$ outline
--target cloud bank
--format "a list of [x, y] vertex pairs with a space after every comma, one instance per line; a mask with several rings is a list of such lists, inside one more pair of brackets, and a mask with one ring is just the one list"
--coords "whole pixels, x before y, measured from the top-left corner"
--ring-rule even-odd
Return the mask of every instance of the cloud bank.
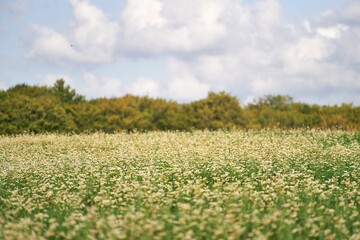
[[70, 32], [66, 34], [58, 32], [46, 26], [40, 26], [34, 25], [32, 30], [34, 35], [30, 50], [26, 55], [31, 58], [38, 58], [57, 63], [61, 63], [76, 62], [80, 63], [84, 62], [97, 63], [109, 62], [113, 60], [118, 38], [118, 29], [119, 25], [115, 22], [110, 21], [103, 11], [87, 1], [70, 0], [73, 10], [73, 18], [70, 27]]
[[160, 81], [143, 76], [140, 69], [138, 79], [131, 83], [122, 83], [118, 80], [102, 78], [91, 73], [85, 75], [83, 80], [88, 81], [90, 86], [84, 92], [104, 90], [104, 94], [115, 94], [112, 89], [142, 95], [159, 96], [184, 101], [194, 100], [206, 96], [208, 91], [226, 90], [246, 101], [267, 94], [289, 94], [302, 101], [324, 103], [353, 102], [360, 105], [360, 4], [357, 0], [349, 1], [346, 8], [338, 11], [327, 11], [317, 17], [294, 23], [287, 20], [283, 17], [281, 5], [275, 0], [260, 0], [253, 4], [249, 4], [236, 0], [184, 0], [176, 2], [168, 0], [128, 0], [117, 19], [110, 19], [106, 13], [87, 0], [69, 0], [74, 12], [67, 32], [60, 32], [45, 26], [33, 26], [33, 35], [27, 57], [44, 60], [57, 64], [68, 64], [109, 63], [119, 57], [136, 58], [164, 58], [166, 66], [166, 81]]

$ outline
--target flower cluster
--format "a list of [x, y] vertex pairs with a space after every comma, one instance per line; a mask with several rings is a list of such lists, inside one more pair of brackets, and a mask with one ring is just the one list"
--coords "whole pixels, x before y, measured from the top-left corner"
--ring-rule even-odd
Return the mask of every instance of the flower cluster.
[[191, 132], [167, 132], [72, 135], [59, 135], [53, 134], [30, 136], [0, 137], [0, 239], [269, 239], [360, 239], [360, 134], [347, 132], [307, 131], [217, 131]]

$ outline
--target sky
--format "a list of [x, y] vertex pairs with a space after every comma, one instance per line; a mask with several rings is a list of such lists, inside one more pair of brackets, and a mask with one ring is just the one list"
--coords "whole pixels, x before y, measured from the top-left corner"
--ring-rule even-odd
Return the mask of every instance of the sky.
[[206, 97], [209, 91], [226, 91], [237, 97], [244, 104], [268, 94], [291, 95], [296, 101], [320, 104], [340, 104], [344, 102], [360, 105], [360, 1], [354, 0], [170, 0], [0, 0], [0, 89], [5, 89], [23, 82], [32, 85], [53, 85], [56, 80], [62, 78], [73, 88], [88, 99], [103, 97], [120, 97], [128, 93], [142, 96], [159, 97], [184, 102], [194, 101]]

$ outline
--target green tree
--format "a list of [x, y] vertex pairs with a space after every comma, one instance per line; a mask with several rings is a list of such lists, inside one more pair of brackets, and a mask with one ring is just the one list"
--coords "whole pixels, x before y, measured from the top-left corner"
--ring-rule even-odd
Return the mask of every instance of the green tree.
[[147, 130], [187, 130], [187, 125], [181, 105], [176, 102], [172, 101], [168, 101], [164, 99], [153, 99], [148, 97], [144, 97], [139, 99], [139, 110], [142, 114], [142, 118]]
[[125, 130], [129, 131], [138, 130], [185, 130], [190, 131], [194, 129], [229, 129], [235, 127], [255, 129], [280, 127], [285, 129], [302, 127], [321, 128], [336, 128], [360, 130], [360, 107], [349, 104], [343, 104], [339, 106], [321, 106], [295, 102], [291, 96], [268, 95], [242, 108], [237, 98], [225, 92], [216, 93], [210, 92], [207, 98], [189, 103], [181, 104], [163, 99], [127, 95], [120, 98], [104, 98], [87, 101], [60, 78], [52, 87], [40, 86], [31, 86], [24, 84], [19, 84], [4, 91], [0, 90], [0, 134], [12, 134], [30, 132], [40, 133], [45, 132], [79, 132], [94, 131], [115, 132]]
[[7, 98], [3, 101], [0, 101], [0, 134], [15, 134], [27, 132], [39, 133], [50, 132], [68, 132], [76, 130], [76, 127], [72, 119], [65, 111], [59, 100], [52, 96], [42, 96], [34, 98], [24, 95], [14, 95], [11, 97]]
[[266, 96], [259, 99], [257, 103], [257, 105], [261, 107], [266, 106], [270, 107], [274, 109], [281, 110], [286, 110], [290, 109], [290, 108], [293, 103], [293, 98], [289, 96], [275, 95], [266, 95]]
[[242, 114], [242, 109], [237, 98], [225, 92], [216, 93], [210, 92], [207, 98], [202, 100], [197, 101], [190, 104], [190, 108], [187, 113], [193, 115], [193, 123], [195, 128], [204, 129], [220, 129], [236, 127], [244, 127], [244, 120]]
[[7, 94], [10, 96], [16, 96], [23, 95], [27, 96], [31, 98], [34, 98], [42, 96], [48, 96], [52, 95], [51, 91], [48, 87], [44, 86], [32, 86], [25, 84], [19, 84], [12, 87], [11, 87], [7, 90]]
[[59, 98], [61, 102], [66, 103], [72, 103], [85, 101], [85, 97], [76, 93], [77, 92], [68, 85], [65, 85], [65, 81], [62, 79], [60, 79], [56, 81], [54, 85], [51, 89], [52, 93]]

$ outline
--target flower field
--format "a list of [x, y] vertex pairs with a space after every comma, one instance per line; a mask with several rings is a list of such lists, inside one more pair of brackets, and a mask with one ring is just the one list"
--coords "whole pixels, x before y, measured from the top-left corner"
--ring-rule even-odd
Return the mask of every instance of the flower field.
[[0, 137], [0, 239], [330, 239], [360, 239], [360, 134], [348, 132], [310, 131], [262, 131], [170, 132], [64, 135], [30, 135]]

